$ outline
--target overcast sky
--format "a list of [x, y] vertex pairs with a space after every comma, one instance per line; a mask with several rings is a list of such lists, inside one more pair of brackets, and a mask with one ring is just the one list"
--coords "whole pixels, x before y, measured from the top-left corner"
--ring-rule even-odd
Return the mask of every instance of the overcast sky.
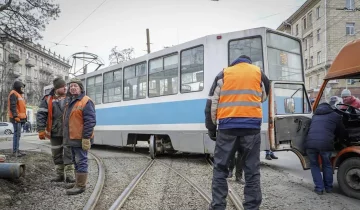
[[[208, 35], [228, 32], [264, 26], [276, 29], [282, 21], [286, 19], [303, 4], [306, 0], [221, 0], [217, 1], [205, 0], [53, 0], [60, 4], [61, 12], [59, 19], [50, 22], [43, 34], [44, 38], [40, 43], [66, 57], [70, 57], [74, 52], [86, 51], [96, 54], [102, 58], [107, 66], [109, 65], [108, 57], [113, 46], [117, 46], [121, 49], [131, 47], [135, 48], [135, 56], [138, 57], [146, 53], [146, 28], [150, 28], [151, 52], [160, 50], [165, 46], [171, 46]], [[77, 28], [69, 35], [67, 35], [98, 7], [100, 7]], [[56, 45], [51, 42], [58, 42], [64, 39], [61, 43], [70, 46]]]

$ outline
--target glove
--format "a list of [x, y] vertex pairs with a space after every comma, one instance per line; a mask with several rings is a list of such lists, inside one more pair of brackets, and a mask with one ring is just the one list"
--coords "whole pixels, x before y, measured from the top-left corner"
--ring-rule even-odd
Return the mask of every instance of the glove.
[[38, 134], [40, 140], [45, 140], [45, 131], [39, 131]]
[[217, 134], [216, 130], [214, 131], [208, 130], [208, 134], [211, 140], [212, 139], [214, 141], [216, 141], [216, 135], [217, 137], [216, 133]]
[[14, 120], [18, 123], [22, 122], [21, 121], [19, 117], [15, 117], [15, 119]]
[[82, 149], [86, 151], [90, 149], [91, 148], [91, 144], [90, 139], [82, 139]]

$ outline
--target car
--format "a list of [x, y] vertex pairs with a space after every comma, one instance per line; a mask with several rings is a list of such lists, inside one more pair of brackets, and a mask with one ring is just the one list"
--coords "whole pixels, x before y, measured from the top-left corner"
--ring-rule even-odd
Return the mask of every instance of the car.
[[6, 134], [4, 135], [10, 135], [14, 133], [14, 129], [12, 123], [8, 122], [0, 122], [0, 135]]

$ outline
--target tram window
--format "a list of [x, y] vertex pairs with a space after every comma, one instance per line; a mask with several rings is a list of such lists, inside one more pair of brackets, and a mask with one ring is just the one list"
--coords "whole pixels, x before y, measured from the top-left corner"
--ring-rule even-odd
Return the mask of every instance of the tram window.
[[95, 104], [101, 104], [102, 98], [102, 75], [97, 75], [99, 76], [95, 76], [87, 78], [87, 82], [86, 91], [87, 95], [93, 100], [95, 101]]
[[176, 94], [178, 91], [178, 54], [168, 56], [159, 58], [149, 61], [149, 97], [153, 97], [160, 96]]
[[122, 89], [122, 70], [120, 69], [118, 70], [113, 71], [105, 73], [104, 74], [104, 85], [103, 102], [106, 103], [116, 102], [121, 101]]
[[242, 55], [246, 55], [250, 57], [252, 61], [253, 64], [257, 66], [263, 71], [263, 57], [262, 42], [261, 37], [251, 37], [253, 38], [248, 38], [233, 40], [229, 42], [229, 58], [228, 63], [229, 65], [234, 61], [240, 56]]
[[183, 93], [199, 91], [203, 90], [204, 78], [204, 46], [199, 46], [190, 49], [184, 50], [181, 53], [181, 93]]
[[144, 63], [137, 64], [130, 66], [124, 68], [124, 87], [123, 94], [124, 92], [123, 100], [128, 100], [141, 99], [146, 97], [147, 87], [147, 77], [146, 73], [147, 71], [146, 66], [146, 62], [142, 62]]

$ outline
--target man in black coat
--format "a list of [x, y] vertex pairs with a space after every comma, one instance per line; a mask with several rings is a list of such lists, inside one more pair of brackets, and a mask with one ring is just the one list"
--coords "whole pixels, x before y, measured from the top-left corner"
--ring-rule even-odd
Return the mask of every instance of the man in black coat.
[[[310, 160], [310, 166], [313, 179], [315, 186], [315, 192], [320, 195], [323, 194], [323, 190], [329, 193], [332, 191], [333, 183], [333, 171], [330, 159], [334, 148], [334, 140], [337, 138], [342, 138], [346, 137], [346, 132], [345, 127], [342, 121], [342, 116], [335, 112], [332, 106], [327, 103], [321, 103], [317, 108], [312, 119], [311, 123], [306, 140], [305, 144], [306, 152]], [[320, 156], [322, 161], [323, 177], [321, 175], [321, 171], [319, 165], [318, 158], [320, 154]]]

